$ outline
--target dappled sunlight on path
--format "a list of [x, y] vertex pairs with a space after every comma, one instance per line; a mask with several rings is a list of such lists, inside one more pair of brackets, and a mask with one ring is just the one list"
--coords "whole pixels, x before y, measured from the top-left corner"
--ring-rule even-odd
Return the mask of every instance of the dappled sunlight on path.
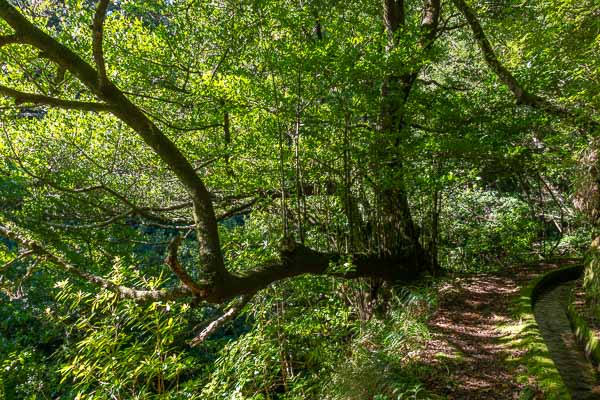
[[427, 347], [428, 357], [436, 372], [429, 383], [435, 393], [457, 399], [505, 399], [513, 399], [513, 393], [518, 393], [521, 389], [513, 382], [511, 374], [505, 367], [503, 361], [507, 355], [500, 343], [502, 333], [497, 330], [497, 326], [508, 319], [508, 303], [513, 295], [517, 293], [519, 287], [510, 278], [484, 275], [478, 275], [455, 280], [442, 288], [439, 310], [430, 322], [433, 337]]
[[522, 286], [544, 271], [557, 267], [551, 264], [543, 264], [536, 266], [516, 268], [497, 275], [481, 274], [451, 279], [440, 288], [440, 307], [429, 322], [432, 335], [423, 352], [422, 358], [427, 365], [427, 374], [424, 378], [427, 388], [433, 393], [443, 398], [472, 400], [489, 399], [517, 399], [521, 398], [542, 399], [542, 395], [531, 382], [517, 383], [517, 372], [509, 361], [519, 356], [519, 350], [506, 345], [508, 334], [499, 328], [512, 320], [510, 305]]

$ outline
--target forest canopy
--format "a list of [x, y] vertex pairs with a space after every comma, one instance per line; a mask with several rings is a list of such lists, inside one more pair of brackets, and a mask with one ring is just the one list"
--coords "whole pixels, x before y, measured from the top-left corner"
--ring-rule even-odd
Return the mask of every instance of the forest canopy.
[[[248, 306], [270, 308], [291, 285], [303, 295], [291, 302], [303, 308], [354, 284], [361, 286], [365, 319], [384, 309], [388, 290], [452, 271], [507, 264], [535, 256], [582, 251], [587, 245], [596, 220], [573, 209], [573, 198], [581, 209], [597, 210], [597, 188], [594, 182], [600, 99], [600, 10], [593, 0], [477, 1], [460, 0], [182, 1], [0, 1], [0, 287], [6, 299], [25, 300], [60, 319], [81, 317], [86, 311], [66, 311], [64, 301], [108, 315], [124, 311], [114, 304], [129, 304], [131, 322], [147, 312], [162, 321], [164, 308], [179, 310], [166, 334], [197, 347]], [[163, 340], [165, 336], [131, 323], [130, 331]]]

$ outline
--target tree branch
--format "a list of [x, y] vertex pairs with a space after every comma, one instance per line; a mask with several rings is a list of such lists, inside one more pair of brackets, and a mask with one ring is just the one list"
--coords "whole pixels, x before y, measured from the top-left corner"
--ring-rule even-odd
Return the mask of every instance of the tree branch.
[[463, 0], [452, 0], [455, 5], [465, 18], [471, 29], [475, 39], [482, 52], [485, 61], [488, 66], [496, 75], [501, 82], [508, 86], [515, 97], [517, 104], [525, 105], [543, 110], [559, 117], [572, 117], [572, 112], [565, 108], [551, 103], [547, 100], [534, 94], [529, 93], [523, 86], [498, 59], [480, 23], [477, 15], [473, 9]]
[[15, 34], [12, 35], [0, 36], [0, 48], [6, 45], [18, 43], [20, 42], [18, 36]]
[[190, 345], [191, 347], [195, 347], [203, 342], [211, 335], [226, 323], [236, 317], [248, 303], [253, 297], [255, 293], [244, 295], [237, 299], [233, 305], [221, 316], [217, 318], [211, 322], [195, 337], [191, 340]]
[[103, 28], [109, 1], [110, 0], [98, 0], [92, 26], [93, 33], [92, 42], [93, 55], [98, 72], [98, 84], [100, 87], [104, 87], [107, 81], [107, 77], [103, 49]]
[[420, 78], [416, 81], [425, 85], [433, 85], [443, 89], [447, 91], [469, 91], [473, 89], [465, 86], [458, 86], [450, 84], [443, 84], [433, 79], [422, 79]]
[[182, 236], [179, 235], [172, 239], [168, 246], [168, 254], [165, 260], [165, 262], [177, 276], [186, 287], [192, 292], [200, 297], [205, 297], [205, 290], [198, 286], [196, 283], [180, 264], [177, 254], [178, 250], [183, 239]]
[[388, 37], [388, 45], [390, 48], [395, 46], [395, 35], [399, 27], [404, 24], [405, 20], [404, 0], [383, 0], [383, 19], [386, 33]]
[[86, 102], [67, 100], [52, 97], [38, 94], [23, 92], [1, 85], [0, 86], [0, 94], [14, 99], [16, 104], [24, 104], [45, 105], [65, 109], [69, 109], [85, 111], [102, 112], [110, 112], [114, 109], [111, 105], [103, 103]]
[[[78, 225], [68, 226], [64, 224], [48, 224], [67, 229], [86, 229], [97, 227], [105, 226], [127, 215], [137, 215], [151, 221], [156, 222], [155, 226], [167, 229], [171, 229], [186, 230], [195, 228], [195, 224], [184, 222], [187, 225], [181, 226], [182, 221], [172, 221], [155, 214], [149, 207], [139, 207], [117, 191], [102, 184], [79, 188], [70, 188], [59, 185], [54, 182], [37, 175], [27, 168], [23, 164], [9, 141], [9, 145], [15, 157], [15, 160], [19, 166], [26, 174], [59, 191], [69, 193], [86, 193], [94, 191], [104, 191], [120, 202], [128, 206], [128, 210], [117, 215], [110, 216], [106, 221], [82, 225]], [[160, 211], [169, 211], [169, 209], [165, 209]]]
[[424, 49], [428, 49], [433, 43], [437, 37], [437, 33], [441, 8], [441, 4], [440, 0], [426, 0], [424, 5], [423, 14], [421, 22], [422, 37], [421, 38], [421, 47]]
[[145, 114], [151, 117], [152, 119], [169, 128], [181, 132], [190, 132], [201, 131], [216, 128], [222, 127], [224, 125], [220, 123], [194, 126], [181, 126], [174, 124], [170, 122], [165, 118], [159, 116], [150, 112], [147, 110], [143, 110]]
[[258, 199], [259, 198], [254, 198], [231, 209], [226, 211], [218, 216], [217, 217], [217, 221], [221, 221], [227, 218], [246, 212], [253, 206], [257, 203]]
[[87, 272], [83, 271], [60, 256], [55, 254], [38, 242], [25, 237], [4, 225], [0, 225], [0, 235], [17, 242], [22, 246], [32, 252], [44, 257], [47, 260], [64, 271], [95, 285], [107, 289], [116, 293], [125, 298], [128, 298], [143, 302], [149, 301], [172, 300], [191, 296], [192, 294], [187, 288], [179, 287], [169, 289], [147, 290], [139, 290], [120, 285], [115, 284], [109, 280]]
[[66, 229], [95, 229], [107, 226], [112, 224], [119, 220], [134, 213], [130, 210], [125, 212], [115, 215], [103, 221], [92, 223], [73, 225], [53, 223], [49, 222], [45, 222], [45, 224], [51, 226]]
[[19, 261], [35, 254], [35, 252], [31, 250], [28, 250], [24, 252], [19, 254], [15, 258], [1, 266], [0, 267], [0, 272], [4, 271], [14, 264]]
[[406, 249], [406, 253], [393, 257], [384, 257], [358, 254], [351, 256], [352, 265], [342, 268], [331, 267], [346, 261], [338, 254], [322, 253], [309, 248], [288, 238], [283, 240], [280, 245], [280, 260], [265, 264], [254, 269], [241, 274], [232, 275], [224, 284], [214, 289], [204, 300], [213, 303], [221, 303], [237, 296], [251, 294], [269, 286], [273, 282], [306, 274], [326, 276], [333, 276], [346, 279], [354, 279], [364, 277], [380, 278], [385, 281], [396, 282], [408, 282], [419, 278], [425, 272], [420, 261], [411, 249]]

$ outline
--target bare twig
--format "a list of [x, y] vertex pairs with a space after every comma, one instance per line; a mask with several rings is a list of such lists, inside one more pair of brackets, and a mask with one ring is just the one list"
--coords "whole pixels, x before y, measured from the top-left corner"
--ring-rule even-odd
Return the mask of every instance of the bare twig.
[[233, 216], [249, 211], [253, 205], [254, 206], [257, 202], [259, 198], [254, 198], [227, 211], [217, 216], [217, 220], [220, 221]]
[[221, 123], [217, 123], [204, 125], [190, 126], [181, 126], [174, 124], [170, 122], [165, 118], [163, 118], [144, 109], [144, 113], [150, 117], [161, 124], [171, 129], [181, 132], [190, 132], [201, 131], [216, 128], [222, 127], [224, 125]]
[[30, 250], [20, 253], [20, 254], [12, 260], [6, 263], [0, 267], [0, 271], [4, 271], [13, 265], [17, 262], [35, 254], [35, 252], [31, 250]]
[[211, 322], [195, 337], [190, 341], [190, 346], [195, 347], [203, 342], [211, 335], [226, 323], [236, 317], [253, 297], [255, 293], [244, 295], [234, 301], [234, 304], [221, 316]]
[[133, 211], [127, 211], [113, 216], [104, 221], [92, 223], [74, 225], [53, 223], [51, 222], [47, 222], [44, 224], [51, 226], [57, 227], [65, 229], [91, 229], [104, 227], [110, 225], [114, 223], [120, 219], [132, 214], [133, 214]]

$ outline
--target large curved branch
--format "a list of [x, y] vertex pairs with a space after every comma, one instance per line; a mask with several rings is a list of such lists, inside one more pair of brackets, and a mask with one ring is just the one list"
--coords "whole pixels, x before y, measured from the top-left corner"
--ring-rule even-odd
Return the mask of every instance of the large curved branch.
[[4, 19], [15, 31], [23, 43], [29, 44], [41, 50], [46, 57], [68, 70], [99, 98], [116, 108], [112, 113], [134, 130], [174, 173], [182, 184], [190, 194], [194, 205], [193, 211], [199, 245], [200, 261], [202, 268], [213, 275], [216, 283], [223, 282], [229, 274], [225, 268], [221, 250], [216, 217], [210, 195], [203, 181], [199, 177], [191, 164], [176, 145], [150, 120], [140, 108], [135, 105], [109, 80], [100, 86], [98, 72], [74, 52], [35, 26], [20, 13], [6, 0], [0, 0], [0, 18]]
[[241, 275], [232, 275], [224, 284], [209, 294], [204, 300], [213, 303], [222, 303], [235, 297], [243, 295], [249, 295], [267, 287], [277, 281], [307, 274], [353, 279], [364, 277], [380, 278], [385, 281], [396, 282], [408, 282], [420, 278], [425, 271], [422, 267], [422, 263], [408, 250], [406, 254], [388, 258], [371, 255], [355, 255], [351, 257], [352, 265], [333, 267], [347, 260], [338, 254], [323, 253], [311, 249], [290, 239], [284, 240], [281, 245], [281, 259], [258, 267]]
[[205, 297], [205, 290], [198, 286], [179, 261], [177, 253], [183, 239], [182, 236], [179, 235], [172, 239], [168, 246], [168, 254], [165, 260], [165, 262], [188, 289], [196, 295], [200, 297]]
[[476, 13], [464, 0], [452, 0], [459, 11], [463, 14], [473, 33], [475, 40], [480, 48], [485, 61], [489, 68], [495, 73], [499, 80], [509, 88], [515, 97], [517, 104], [525, 105], [543, 110], [551, 114], [561, 117], [572, 117], [572, 112], [566, 108], [556, 105], [537, 95], [528, 92], [524, 87], [499, 60], [492, 46], [487, 38]]

